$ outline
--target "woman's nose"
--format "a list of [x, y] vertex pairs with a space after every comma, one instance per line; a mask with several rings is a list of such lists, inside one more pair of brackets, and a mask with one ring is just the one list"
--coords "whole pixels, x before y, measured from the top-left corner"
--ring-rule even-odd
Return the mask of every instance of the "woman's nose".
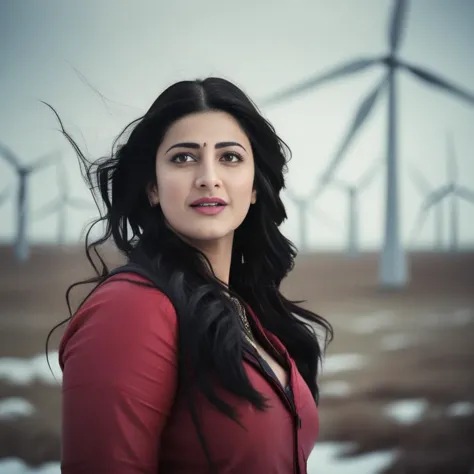
[[196, 187], [202, 188], [205, 187], [212, 189], [222, 186], [222, 182], [219, 176], [218, 171], [214, 162], [210, 163], [203, 162], [198, 168], [199, 169], [197, 178], [196, 179]]

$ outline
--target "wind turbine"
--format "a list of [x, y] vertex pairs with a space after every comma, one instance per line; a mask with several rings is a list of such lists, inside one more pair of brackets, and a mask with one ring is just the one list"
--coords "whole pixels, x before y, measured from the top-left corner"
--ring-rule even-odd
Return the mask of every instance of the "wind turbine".
[[[441, 251], [443, 243], [443, 234], [444, 216], [442, 203], [440, 202], [433, 207], [434, 213], [434, 224], [435, 246], [436, 250]], [[411, 167], [411, 177], [414, 184], [424, 199], [436, 190], [426, 179], [415, 167]], [[418, 215], [416, 224], [413, 231], [413, 239], [419, 234], [428, 215], [428, 209], [422, 206]]]
[[397, 58], [404, 29], [404, 22], [408, 0], [395, 0], [394, 7], [389, 29], [389, 51], [386, 56], [380, 57], [362, 58], [339, 66], [326, 73], [291, 87], [262, 101], [264, 105], [275, 104], [311, 90], [333, 80], [344, 78], [377, 65], [383, 65], [387, 71], [384, 77], [360, 104], [355, 114], [346, 136], [323, 175], [319, 185], [319, 193], [328, 184], [351, 142], [366, 121], [383, 91], [388, 88], [388, 116], [386, 170], [387, 184], [384, 235], [382, 253], [379, 265], [379, 280], [382, 286], [389, 288], [399, 288], [407, 286], [408, 278], [406, 256], [401, 244], [399, 220], [399, 196], [397, 138], [397, 72], [401, 70], [406, 71], [426, 84], [437, 87], [474, 104], [474, 94], [463, 90], [435, 74]]
[[77, 209], [87, 209], [92, 207], [91, 203], [83, 199], [71, 197], [70, 193], [70, 189], [65, 168], [63, 162], [60, 162], [56, 169], [57, 173], [57, 184], [59, 192], [59, 196], [48, 203], [35, 213], [35, 219], [43, 218], [52, 214], [58, 213], [58, 231], [57, 240], [59, 245], [64, 245], [66, 240], [67, 220], [67, 214], [68, 208]]
[[49, 153], [36, 160], [33, 164], [27, 165], [21, 165], [19, 158], [6, 146], [0, 143], [0, 154], [14, 169], [18, 176], [19, 182], [17, 198], [17, 227], [15, 243], [15, 254], [18, 261], [26, 261], [29, 255], [29, 247], [27, 237], [28, 192], [28, 179], [31, 174], [52, 164], [57, 161], [57, 153]]
[[290, 199], [297, 209], [298, 213], [299, 233], [299, 247], [301, 252], [307, 252], [309, 248], [308, 214], [311, 213], [317, 219], [324, 222], [326, 225], [333, 226], [334, 222], [326, 214], [319, 210], [315, 210], [313, 200], [307, 197], [305, 198], [298, 196], [287, 187], [285, 191], [286, 196]]
[[349, 183], [345, 181], [335, 178], [331, 179], [331, 184], [346, 193], [348, 200], [348, 229], [347, 254], [351, 257], [357, 257], [359, 253], [359, 195], [373, 182], [380, 167], [380, 163], [376, 163], [373, 167], [368, 170], [356, 184]]
[[452, 253], [458, 251], [459, 239], [458, 231], [459, 227], [459, 210], [457, 190], [458, 190], [458, 175], [456, 153], [454, 147], [453, 139], [451, 135], [448, 135], [446, 144], [447, 146], [446, 153], [447, 151], [447, 165], [448, 183], [451, 187], [450, 192], [450, 249]]
[[450, 250], [453, 254], [458, 251], [459, 241], [458, 235], [459, 223], [459, 206], [458, 199], [462, 199], [474, 205], [474, 191], [458, 184], [456, 160], [453, 141], [450, 134], [447, 139], [448, 175], [448, 183], [436, 189], [426, 197], [422, 205], [420, 213], [425, 213], [433, 207], [440, 204], [445, 198], [450, 198]]

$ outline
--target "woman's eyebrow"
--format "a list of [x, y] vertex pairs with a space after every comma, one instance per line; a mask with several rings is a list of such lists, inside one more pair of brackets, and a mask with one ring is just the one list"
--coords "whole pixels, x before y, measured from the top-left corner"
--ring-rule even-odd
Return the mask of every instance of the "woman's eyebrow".
[[[181, 142], [173, 145], [165, 152], [168, 153], [171, 149], [176, 148], [183, 148], [200, 149], [201, 147], [202, 146], [198, 143], [192, 142]], [[237, 142], [231, 141], [227, 141], [225, 142], [220, 142], [215, 144], [215, 149], [219, 149], [228, 147], [233, 146], [237, 146], [241, 148], [245, 151], [246, 151], [244, 147], [240, 144]]]

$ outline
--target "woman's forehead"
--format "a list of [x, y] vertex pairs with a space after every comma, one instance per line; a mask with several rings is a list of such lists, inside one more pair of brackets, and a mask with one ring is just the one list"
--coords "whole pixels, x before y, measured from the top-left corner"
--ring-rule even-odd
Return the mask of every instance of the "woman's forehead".
[[179, 119], [170, 126], [163, 140], [163, 145], [172, 144], [171, 142], [184, 140], [198, 142], [202, 147], [205, 142], [209, 146], [222, 141], [244, 141], [248, 144], [248, 139], [246, 135], [235, 118], [231, 115], [225, 112], [219, 111], [206, 111], [188, 115]]

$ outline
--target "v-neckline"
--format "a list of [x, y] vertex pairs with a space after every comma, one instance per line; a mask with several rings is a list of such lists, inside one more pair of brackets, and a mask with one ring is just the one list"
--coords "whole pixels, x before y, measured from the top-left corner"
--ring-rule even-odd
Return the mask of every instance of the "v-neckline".
[[[288, 365], [287, 360], [284, 355], [279, 352], [271, 343], [261, 327], [259, 328], [255, 321], [253, 316], [248, 317], [250, 326], [257, 343], [262, 346], [262, 348], [278, 364], [285, 373], [287, 380], [287, 384], [285, 385], [281, 382], [276, 373], [264, 356], [262, 356], [257, 348], [244, 336], [244, 344], [248, 347], [250, 352], [256, 356], [260, 364], [264, 364], [269, 370], [264, 367], [261, 368], [274, 379], [285, 393], [289, 390], [291, 391], [291, 367]], [[266, 344], [262, 344], [262, 340], [266, 340]], [[267, 348], [271, 345], [271, 349]], [[255, 326], [257, 327], [255, 331]]]
[[[270, 374], [285, 392], [291, 389], [290, 377], [289, 373], [289, 369], [282, 365], [281, 367], [286, 374], [288, 378], [287, 384], [285, 385], [282, 383], [271, 366], [268, 362], [259, 352], [254, 346], [247, 341], [245, 341], [246, 344], [251, 353], [255, 355], [260, 362], [260, 363], [266, 365], [263, 368], [267, 373], [270, 372]], [[277, 363], [280, 364], [276, 358]]]

